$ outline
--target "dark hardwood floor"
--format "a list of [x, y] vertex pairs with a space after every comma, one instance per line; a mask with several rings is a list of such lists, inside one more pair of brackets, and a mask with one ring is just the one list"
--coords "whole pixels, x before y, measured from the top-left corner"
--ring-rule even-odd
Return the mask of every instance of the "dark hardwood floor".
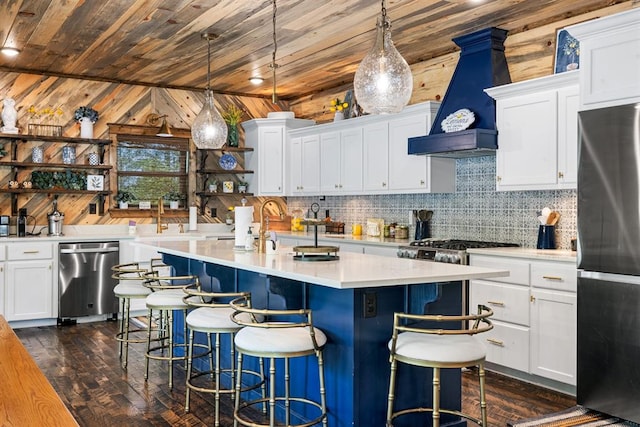
[[[175, 370], [173, 391], [168, 389], [165, 363], [151, 362], [148, 382], [144, 380], [144, 361], [142, 344], [133, 345], [130, 349], [128, 371], [120, 367], [116, 342], [113, 337], [117, 329], [117, 322], [98, 322], [70, 326], [17, 329], [16, 333], [81, 426], [94, 427], [101, 426], [206, 426], [213, 425], [213, 399], [192, 392], [191, 413], [184, 414], [184, 371], [180, 368]], [[491, 372], [487, 376], [487, 397], [490, 426], [505, 426], [508, 421], [532, 417], [575, 406], [575, 398], [524, 383]], [[474, 372], [464, 372], [463, 377], [463, 408], [471, 413], [480, 413], [476, 407], [478, 399], [477, 377]], [[232, 426], [232, 400], [223, 398], [221, 426]]]

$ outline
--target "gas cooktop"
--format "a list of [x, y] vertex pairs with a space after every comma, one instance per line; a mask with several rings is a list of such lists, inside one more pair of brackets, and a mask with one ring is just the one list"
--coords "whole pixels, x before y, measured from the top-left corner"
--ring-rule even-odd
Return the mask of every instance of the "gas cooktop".
[[458, 250], [464, 250], [472, 248], [486, 248], [509, 247], [517, 247], [520, 245], [513, 243], [493, 242], [453, 239], [444, 239], [440, 240], [436, 239], [424, 239], [411, 242], [409, 246], [428, 247], [441, 249]]

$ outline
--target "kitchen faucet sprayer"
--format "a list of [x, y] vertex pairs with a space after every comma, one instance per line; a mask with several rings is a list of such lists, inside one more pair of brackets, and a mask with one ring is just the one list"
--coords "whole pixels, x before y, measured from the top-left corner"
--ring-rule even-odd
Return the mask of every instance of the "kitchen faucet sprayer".
[[286, 210], [282, 205], [277, 199], [267, 199], [261, 204], [260, 211], [260, 229], [258, 243], [258, 253], [266, 253], [266, 240], [267, 230], [265, 230], [265, 217], [264, 213], [266, 205], [270, 203], [274, 203], [278, 209], [278, 212], [281, 219], [284, 219]]

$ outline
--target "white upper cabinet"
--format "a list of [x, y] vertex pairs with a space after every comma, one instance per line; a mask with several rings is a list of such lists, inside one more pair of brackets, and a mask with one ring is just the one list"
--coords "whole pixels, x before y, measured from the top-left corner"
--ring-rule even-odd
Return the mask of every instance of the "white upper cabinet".
[[254, 175], [250, 174], [246, 176], [252, 192], [258, 196], [285, 196], [287, 179], [286, 174], [287, 170], [286, 166], [285, 147], [288, 130], [314, 125], [314, 120], [290, 119], [255, 119], [240, 123], [245, 131], [245, 146], [253, 148], [254, 152], [249, 152], [245, 155], [246, 169], [255, 171]]
[[497, 191], [563, 189], [576, 188], [577, 183], [578, 109], [578, 71], [573, 71], [488, 89], [485, 91], [496, 100], [498, 137], [498, 149], [496, 155]]
[[322, 133], [320, 137], [320, 190], [322, 194], [341, 194], [347, 192], [353, 193], [362, 191], [362, 175], [363, 131], [361, 127]]
[[296, 195], [315, 195], [320, 194], [320, 135], [314, 134], [291, 138], [289, 150], [289, 164], [288, 168], [290, 171], [290, 192], [287, 194]]
[[580, 71], [581, 105], [580, 110], [584, 110], [640, 102], [640, 32], [638, 28], [640, 20], [640, 8], [635, 8], [624, 12], [567, 27], [567, 31], [580, 42]]
[[[406, 107], [402, 113], [391, 115], [367, 116], [291, 131], [291, 139], [316, 136], [319, 140], [319, 187], [310, 191], [308, 186], [293, 184], [290, 195], [305, 194], [355, 194], [449, 192], [455, 191], [455, 159], [433, 158], [426, 156], [408, 155], [408, 138], [427, 135], [440, 103], [426, 102]], [[291, 172], [291, 176], [315, 174], [314, 165]], [[298, 165], [292, 161], [291, 166], [296, 169]], [[292, 151], [299, 150], [292, 144]]]

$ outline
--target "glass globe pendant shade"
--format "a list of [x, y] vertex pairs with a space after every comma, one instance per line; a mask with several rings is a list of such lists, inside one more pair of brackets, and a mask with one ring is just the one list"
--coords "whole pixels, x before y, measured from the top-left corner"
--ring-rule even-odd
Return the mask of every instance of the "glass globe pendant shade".
[[191, 130], [192, 138], [197, 148], [202, 149], [214, 149], [221, 148], [226, 143], [227, 135], [227, 126], [222, 117], [215, 107], [214, 104], [213, 92], [208, 89], [205, 92], [205, 100], [201, 111], [194, 120]]
[[390, 22], [387, 18], [379, 17], [377, 23], [377, 32], [374, 46], [359, 65], [354, 78], [354, 89], [356, 100], [365, 112], [372, 114], [387, 114], [400, 112], [409, 101], [412, 93], [413, 85], [413, 79], [410, 68], [405, 60], [394, 46], [390, 31]]

